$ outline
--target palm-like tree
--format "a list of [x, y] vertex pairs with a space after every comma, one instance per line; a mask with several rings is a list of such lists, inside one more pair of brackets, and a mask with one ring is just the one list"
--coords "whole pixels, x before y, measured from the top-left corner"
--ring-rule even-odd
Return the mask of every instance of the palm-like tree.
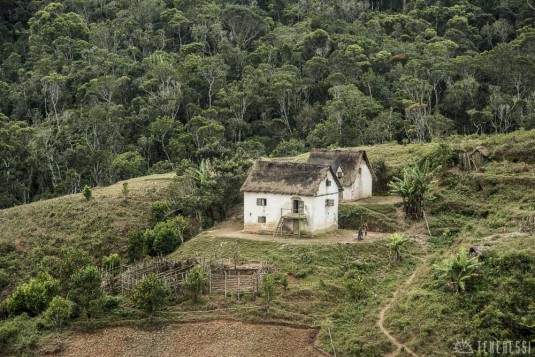
[[409, 238], [408, 238], [396, 233], [390, 235], [388, 239], [387, 246], [389, 247], [390, 251], [394, 253], [395, 255], [396, 261], [400, 261], [402, 258], [402, 251], [403, 251], [406, 244], [409, 240]]
[[389, 183], [389, 187], [392, 189], [392, 193], [396, 194], [402, 197], [406, 216], [418, 220], [423, 218], [424, 213], [425, 199], [427, 194], [432, 187], [432, 179], [436, 171], [440, 169], [440, 166], [432, 170], [429, 161], [425, 160], [421, 165], [414, 165], [403, 168], [403, 178], [396, 177]]
[[466, 284], [468, 280], [476, 276], [479, 268], [483, 263], [478, 261], [478, 257], [469, 257], [467, 250], [463, 246], [458, 253], [439, 263], [434, 265], [435, 276], [456, 292], [466, 292]]

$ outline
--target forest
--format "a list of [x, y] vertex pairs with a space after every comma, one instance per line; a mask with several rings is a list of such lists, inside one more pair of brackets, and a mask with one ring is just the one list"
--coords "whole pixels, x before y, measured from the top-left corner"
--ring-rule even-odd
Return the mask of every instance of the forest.
[[427, 142], [453, 134], [507, 133], [520, 128], [535, 129], [535, 6], [528, 0], [228, 0], [67, 0], [60, 3], [47, 1], [0, 0], [0, 209], [81, 190], [85, 186], [104, 186], [139, 175], [190, 169], [201, 174], [208, 165], [228, 178], [244, 171], [249, 160], [261, 156], [284, 156], [300, 154], [313, 147], [356, 146], [388, 142], [409, 143]]

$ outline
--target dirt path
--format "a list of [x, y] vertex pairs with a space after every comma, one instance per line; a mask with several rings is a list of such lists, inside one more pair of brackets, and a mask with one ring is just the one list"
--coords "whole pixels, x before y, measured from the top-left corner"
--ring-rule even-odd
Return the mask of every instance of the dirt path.
[[399, 293], [411, 284], [420, 268], [417, 268], [407, 280], [394, 292], [392, 297], [388, 303], [383, 307], [379, 313], [379, 317], [377, 325], [385, 336], [398, 348], [395, 351], [387, 356], [392, 357], [397, 355], [401, 352], [402, 348], [409, 354], [415, 357], [418, 357], [414, 352], [402, 343], [389, 332], [384, 326], [384, 320], [386, 312], [390, 309], [393, 304], [397, 299]]

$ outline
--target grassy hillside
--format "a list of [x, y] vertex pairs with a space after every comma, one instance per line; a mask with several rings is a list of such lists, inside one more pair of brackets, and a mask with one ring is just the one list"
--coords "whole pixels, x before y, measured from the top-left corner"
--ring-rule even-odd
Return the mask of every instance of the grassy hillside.
[[[256, 322], [268, 319], [323, 327], [319, 336], [319, 344], [324, 350], [333, 353], [326, 327], [330, 326], [334, 347], [337, 353], [344, 355], [382, 356], [391, 351], [392, 347], [386, 338], [375, 325], [377, 315], [381, 307], [397, 287], [410, 275], [418, 261], [413, 255], [422, 253], [414, 243], [407, 252], [407, 258], [398, 264], [391, 261], [389, 251], [384, 241], [359, 244], [298, 244], [252, 241], [244, 239], [216, 238], [201, 235], [191, 240], [175, 252], [171, 257], [183, 259], [193, 256], [207, 259], [228, 258], [238, 252], [242, 262], [260, 262], [267, 261], [275, 270], [275, 277], [289, 276], [290, 282], [287, 292], [278, 284], [277, 289], [277, 296], [269, 317], [264, 314], [248, 315]], [[361, 284], [357, 283], [358, 279], [362, 279]]]
[[67, 246], [81, 247], [97, 259], [111, 252], [124, 252], [127, 235], [130, 230], [149, 226], [149, 210], [151, 202], [165, 198], [167, 188], [175, 173], [146, 176], [128, 180], [128, 201], [124, 202], [122, 194], [123, 181], [109, 187], [93, 189], [93, 198], [88, 202], [80, 194], [70, 195], [3, 210], [0, 210], [0, 252], [0, 267], [12, 276], [11, 285], [15, 285], [18, 281], [42, 269], [47, 270], [54, 268], [53, 261], [59, 258], [61, 248]]
[[[194, 257], [209, 259], [227, 258], [238, 255], [242, 262], [269, 262], [275, 271], [277, 295], [268, 314], [264, 309], [235, 313], [202, 315], [202, 318], [216, 319], [230, 317], [258, 323], [267, 322], [297, 323], [312, 327], [321, 327], [317, 343], [323, 350], [339, 355], [383, 356], [396, 348], [376, 324], [384, 310], [384, 326], [396, 340], [419, 355], [450, 356], [454, 342], [462, 338], [470, 341], [515, 339], [535, 341], [535, 304], [533, 296], [535, 289], [535, 234], [519, 232], [519, 220], [535, 213], [535, 131], [522, 131], [504, 135], [477, 137], [453, 137], [443, 147], [437, 144], [379, 145], [365, 148], [373, 163], [384, 162], [383, 170], [392, 176], [404, 166], [427, 157], [437, 161], [444, 156], [455, 158], [459, 152], [484, 144], [489, 150], [492, 160], [477, 172], [461, 172], [453, 164], [436, 177], [427, 208], [430, 237], [425, 224], [400, 223], [400, 198], [377, 196], [364, 202], [341, 207], [340, 222], [352, 229], [364, 219], [376, 230], [401, 233], [418, 239], [410, 243], [402, 261], [394, 262], [385, 241], [379, 240], [355, 244], [334, 244], [275, 242], [244, 239], [227, 234], [223, 237], [205, 234], [194, 237], [171, 254], [170, 258], [183, 259]], [[97, 259], [107, 253], [124, 251], [126, 234], [132, 229], [149, 226], [149, 206], [152, 201], [163, 198], [173, 175], [156, 175], [129, 180], [130, 200], [124, 204], [121, 195], [122, 183], [93, 191], [94, 199], [86, 203], [80, 195], [68, 196], [1, 211], [0, 267], [20, 280], [41, 271], [53, 269], [62, 246], [73, 245], [90, 251]], [[436, 276], [434, 265], [458, 252], [460, 247], [487, 246], [487, 251], [479, 260], [482, 264], [477, 275], [468, 280], [466, 293], [456, 293], [444, 287]], [[260, 307], [264, 302], [247, 297], [238, 302], [235, 297], [205, 296], [199, 306], [179, 299], [168, 314], [160, 315], [161, 322], [197, 317], [189, 311], [230, 307]], [[142, 317], [123, 299], [119, 310], [99, 318], [99, 325], [117, 324], [123, 317], [135, 322]], [[289, 281], [289, 290], [284, 290], [281, 282], [286, 275]], [[306, 161], [305, 154], [288, 160]], [[3, 326], [16, 323], [9, 319]]]

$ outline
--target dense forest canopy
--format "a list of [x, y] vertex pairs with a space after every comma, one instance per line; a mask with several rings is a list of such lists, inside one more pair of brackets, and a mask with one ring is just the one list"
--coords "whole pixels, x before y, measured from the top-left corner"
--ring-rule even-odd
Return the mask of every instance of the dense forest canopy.
[[395, 140], [417, 142], [453, 134], [507, 132], [520, 128], [535, 128], [535, 5], [528, 0], [233, 0], [67, 0], [60, 3], [47, 1], [0, 0], [0, 208], [41, 198], [79, 191], [85, 184], [101, 185], [150, 172], [168, 171], [189, 162], [196, 166], [204, 160], [219, 161], [219, 166], [263, 155], [288, 155], [302, 152], [311, 147], [352, 146]]

